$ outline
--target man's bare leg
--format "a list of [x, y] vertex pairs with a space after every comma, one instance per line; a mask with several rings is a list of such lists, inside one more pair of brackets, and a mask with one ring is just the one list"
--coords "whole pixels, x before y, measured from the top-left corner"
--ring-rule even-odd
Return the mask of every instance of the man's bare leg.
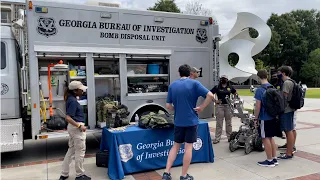
[[168, 173], [170, 173], [170, 170], [176, 158], [178, 152], [181, 146], [181, 144], [179, 143], [174, 142], [174, 144], [171, 149], [169, 153], [169, 155], [167, 161], [166, 168], [165, 172]]
[[293, 130], [294, 140], [294, 145], [295, 147], [296, 139], [297, 135], [296, 130]]
[[184, 154], [183, 161], [182, 174], [180, 174], [184, 177], [186, 177], [190, 163], [191, 163], [192, 155], [193, 144], [191, 143], [185, 143], [185, 152]]
[[277, 147], [273, 138], [270, 138], [271, 145], [272, 149], [272, 157], [275, 158], [276, 158], [277, 148]]
[[288, 131], [287, 133], [286, 131], [287, 143], [287, 149], [286, 154], [290, 156], [292, 156], [293, 149], [294, 143], [294, 135], [293, 131]]
[[272, 146], [269, 138], [264, 138], [262, 139], [266, 154], [267, 158], [267, 160], [271, 160], [273, 159], [272, 152]]
[[293, 142], [294, 148], [295, 150], [296, 139], [297, 135], [296, 128], [297, 115], [297, 111], [294, 112], [293, 123], [294, 127], [293, 128], [294, 141]]

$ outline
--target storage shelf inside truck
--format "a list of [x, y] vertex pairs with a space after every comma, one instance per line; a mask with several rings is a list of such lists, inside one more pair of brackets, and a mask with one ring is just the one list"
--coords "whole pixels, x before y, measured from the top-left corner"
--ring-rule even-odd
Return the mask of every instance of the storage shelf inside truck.
[[128, 74], [127, 77], [168, 77], [168, 74]]
[[119, 75], [113, 74], [108, 74], [104, 75], [95, 75], [93, 76], [97, 79], [110, 78], [119, 78]]

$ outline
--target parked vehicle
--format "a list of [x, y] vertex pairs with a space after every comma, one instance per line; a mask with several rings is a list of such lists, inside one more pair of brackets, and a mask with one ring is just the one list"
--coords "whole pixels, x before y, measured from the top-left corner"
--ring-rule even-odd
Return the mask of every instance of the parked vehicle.
[[[115, 8], [36, 1], [28, 1], [25, 11], [20, 11], [21, 17], [11, 26], [1, 26], [1, 146], [2, 152], [23, 150], [23, 141], [28, 138], [35, 139], [57, 138], [67, 136], [67, 131], [56, 131], [47, 127], [48, 125], [60, 128], [57, 124], [64, 116], [65, 105], [63, 95], [66, 84], [73, 80], [80, 80], [89, 87], [87, 95], [79, 99], [87, 114], [86, 123], [88, 129], [87, 133], [99, 132], [96, 115], [96, 98], [110, 94], [114, 97], [117, 102], [127, 106], [130, 113], [129, 118], [134, 121], [135, 114], [139, 115], [147, 111], [155, 111], [162, 110], [166, 111], [165, 107], [168, 85], [178, 78], [178, 67], [185, 63], [196, 67], [201, 70], [198, 80], [208, 88], [213, 87], [217, 81], [219, 67], [214, 67], [218, 62], [219, 27], [215, 18], [162, 12], [142, 11]], [[12, 33], [12, 28], [23, 30], [27, 28], [28, 44], [17, 44]], [[200, 118], [208, 118], [213, 116], [213, 106], [200, 113]], [[28, 52], [24, 52], [24, 46], [28, 46]], [[27, 114], [29, 105], [31, 116]], [[20, 33], [23, 40], [24, 33]], [[26, 58], [29, 63], [27, 69]]]

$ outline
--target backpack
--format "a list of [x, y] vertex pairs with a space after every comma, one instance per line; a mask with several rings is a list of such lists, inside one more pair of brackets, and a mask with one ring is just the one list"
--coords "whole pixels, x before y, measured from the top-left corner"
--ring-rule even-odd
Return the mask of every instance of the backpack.
[[292, 97], [290, 101], [287, 103], [289, 103], [289, 107], [296, 110], [299, 109], [301, 109], [304, 105], [304, 91], [301, 85], [297, 84], [293, 79], [287, 79], [294, 83], [294, 85], [292, 91]]
[[284, 113], [285, 107], [285, 103], [284, 98], [282, 92], [278, 89], [277, 89], [272, 86], [260, 86], [265, 89], [265, 92], [263, 93], [263, 97], [265, 100], [265, 102], [263, 104], [267, 113], [272, 117], [275, 117], [283, 113]]
[[151, 129], [166, 128], [170, 128], [174, 127], [174, 116], [160, 110], [158, 113], [152, 112], [147, 112], [143, 113], [138, 123], [139, 123], [139, 127], [146, 129]]

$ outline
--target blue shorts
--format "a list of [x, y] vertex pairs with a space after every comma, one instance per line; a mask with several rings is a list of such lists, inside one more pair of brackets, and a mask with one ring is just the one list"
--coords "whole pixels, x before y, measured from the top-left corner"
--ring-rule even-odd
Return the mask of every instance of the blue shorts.
[[197, 133], [198, 125], [194, 125], [196, 126], [181, 127], [177, 126], [174, 127], [174, 141], [177, 143], [193, 143], [197, 141]]
[[280, 116], [280, 120], [281, 130], [286, 132], [294, 130], [294, 111], [292, 112], [285, 113], [281, 115]]
[[258, 132], [261, 138], [270, 138], [275, 137], [277, 132], [277, 128], [276, 128], [278, 124], [277, 124], [276, 120], [269, 120], [263, 121], [265, 120], [260, 120], [259, 123], [259, 127]]

